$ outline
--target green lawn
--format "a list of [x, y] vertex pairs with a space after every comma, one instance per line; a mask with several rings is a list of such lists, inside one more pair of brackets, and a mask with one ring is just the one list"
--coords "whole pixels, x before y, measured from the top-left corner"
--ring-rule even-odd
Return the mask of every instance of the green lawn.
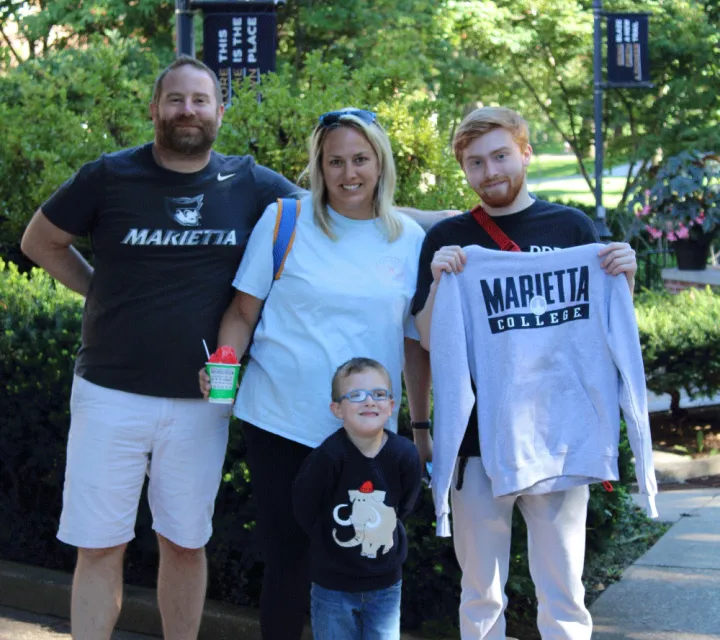
[[[573, 178], [565, 180], [553, 180], [529, 185], [529, 191], [543, 198], [563, 199], [577, 201], [591, 205], [595, 204], [595, 196], [590, 190], [584, 178]], [[613, 208], [617, 206], [621, 198], [625, 183], [625, 178], [619, 177], [605, 177], [603, 181], [603, 205], [607, 208]]]
[[[532, 157], [531, 162], [528, 168], [528, 178], [531, 180], [538, 180], [563, 177], [575, 175], [579, 174], [579, 169], [576, 157], [573, 155], [542, 154]], [[584, 160], [586, 170], [591, 174], [594, 170], [594, 161], [590, 160]]]
[[[570, 177], [579, 175], [579, 169], [575, 155], [559, 154], [541, 154], [533, 157], [528, 168], [528, 180], [535, 182], [529, 186], [530, 191], [540, 197], [578, 201], [590, 205], [595, 205], [595, 198], [582, 177]], [[625, 185], [625, 177], [605, 177], [603, 181], [603, 205], [609, 209], [618, 205]], [[594, 161], [589, 159], [584, 161], [586, 169], [590, 175], [594, 176]]]

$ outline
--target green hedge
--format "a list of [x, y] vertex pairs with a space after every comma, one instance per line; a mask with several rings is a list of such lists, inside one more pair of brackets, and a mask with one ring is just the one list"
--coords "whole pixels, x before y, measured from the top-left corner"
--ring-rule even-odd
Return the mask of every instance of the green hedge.
[[[74, 551], [55, 539], [61, 503], [68, 421], [68, 401], [72, 376], [72, 362], [79, 343], [82, 298], [57, 285], [41, 270], [20, 274], [16, 266], [0, 261], [0, 380], [5, 391], [0, 398], [0, 523], [0, 558], [70, 571], [74, 564]], [[245, 460], [245, 445], [241, 431], [234, 422], [214, 519], [214, 534], [208, 549], [210, 573], [209, 597], [234, 603], [257, 605], [262, 571], [253, 505], [250, 498], [250, 476]], [[408, 523], [409, 549], [403, 597], [403, 625], [410, 630], [421, 627], [426, 636], [436, 638], [456, 624], [460, 574], [450, 539], [436, 537], [430, 491], [424, 491], [418, 509]], [[614, 536], [632, 508], [624, 485], [609, 493], [594, 485], [588, 517], [588, 560], [614, 543]], [[515, 518], [509, 590], [509, 618], [534, 618], [534, 590], [528, 573], [523, 520]], [[126, 581], [143, 586], [155, 585], [157, 549], [146, 501], [143, 497], [136, 527], [137, 539], [129, 546], [126, 565]], [[632, 481], [629, 450], [626, 443], [622, 444], [621, 471], [624, 482]], [[401, 433], [409, 435], [407, 404], [401, 410]]]
[[636, 307], [648, 387], [654, 394], [668, 393], [672, 395], [676, 404], [679, 390], [684, 390], [691, 396], [703, 395], [712, 396], [720, 392], [720, 297], [708, 289], [688, 289], [675, 295], [665, 292], [644, 292], [636, 297]]

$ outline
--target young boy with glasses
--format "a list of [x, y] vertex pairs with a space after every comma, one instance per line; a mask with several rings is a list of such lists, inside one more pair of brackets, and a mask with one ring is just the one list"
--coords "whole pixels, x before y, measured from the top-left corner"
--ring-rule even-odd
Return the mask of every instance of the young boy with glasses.
[[407, 539], [402, 521], [413, 509], [421, 487], [421, 468], [417, 451], [412, 442], [384, 428], [395, 406], [389, 372], [377, 361], [367, 358], [354, 358], [339, 366], [332, 379], [332, 413], [343, 422], [343, 427], [330, 436], [306, 458], [294, 483], [293, 502], [296, 520], [311, 539], [311, 618], [315, 640], [388, 640], [399, 639], [402, 564], [407, 556]]

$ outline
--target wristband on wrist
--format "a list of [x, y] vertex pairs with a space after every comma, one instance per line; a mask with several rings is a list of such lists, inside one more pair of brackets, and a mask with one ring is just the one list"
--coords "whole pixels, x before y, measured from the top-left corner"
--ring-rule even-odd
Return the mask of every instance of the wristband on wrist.
[[429, 430], [432, 425], [432, 420], [424, 420], [426, 421], [411, 422], [412, 429], [423, 430]]

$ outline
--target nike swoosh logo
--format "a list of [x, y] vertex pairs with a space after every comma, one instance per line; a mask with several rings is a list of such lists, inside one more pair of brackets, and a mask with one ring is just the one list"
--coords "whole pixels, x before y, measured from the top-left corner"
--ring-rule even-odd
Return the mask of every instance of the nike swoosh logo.
[[234, 173], [228, 174], [227, 175], [223, 175], [220, 173], [219, 172], [216, 179], [220, 182], [227, 180], [237, 174]]

